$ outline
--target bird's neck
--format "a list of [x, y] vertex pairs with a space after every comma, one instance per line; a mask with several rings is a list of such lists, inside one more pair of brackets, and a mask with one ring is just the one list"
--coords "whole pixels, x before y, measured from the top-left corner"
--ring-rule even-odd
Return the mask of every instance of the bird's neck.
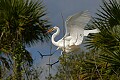
[[52, 42], [55, 46], [59, 46], [58, 42], [55, 41], [55, 37], [59, 35], [60, 31], [59, 27], [58, 29], [57, 27], [56, 31], [52, 36]]

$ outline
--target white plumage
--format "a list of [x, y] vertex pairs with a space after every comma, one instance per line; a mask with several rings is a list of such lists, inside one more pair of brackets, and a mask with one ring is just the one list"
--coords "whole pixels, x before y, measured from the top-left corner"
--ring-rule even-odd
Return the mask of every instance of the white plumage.
[[85, 27], [89, 21], [90, 21], [91, 17], [88, 11], [83, 11], [68, 17], [65, 23], [66, 32], [64, 37], [56, 42], [54, 39], [58, 34], [59, 36], [60, 30], [57, 26], [56, 28], [56, 26], [49, 30], [48, 32], [50, 32], [54, 30], [58, 30], [52, 35], [52, 40], [51, 38], [52, 43], [56, 46], [58, 46], [57, 50], [58, 49], [63, 49], [61, 50], [67, 53], [74, 51], [77, 49], [79, 49], [80, 46], [79, 46], [82, 42], [83, 41], [83, 37], [88, 35], [90, 33], [98, 33], [99, 31], [98, 29], [90, 30], [84, 30]]

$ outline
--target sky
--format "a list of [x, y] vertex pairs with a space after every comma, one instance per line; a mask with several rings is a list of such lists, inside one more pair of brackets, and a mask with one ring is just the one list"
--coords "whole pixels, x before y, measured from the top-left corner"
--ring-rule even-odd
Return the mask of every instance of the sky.
[[[47, 16], [48, 20], [50, 21], [53, 26], [59, 26], [61, 30], [61, 31], [62, 33], [63, 28], [64, 28], [63, 21], [65, 21], [67, 17], [81, 11], [88, 10], [90, 12], [91, 16], [95, 16], [95, 14], [100, 7], [99, 7], [102, 1], [103, 0], [43, 0], [43, 4], [44, 4], [46, 8]], [[39, 42], [35, 45], [31, 46], [33, 47], [28, 47], [27, 49], [31, 54], [32, 55], [34, 60], [35, 60], [35, 64], [38, 66], [40, 66], [44, 67], [44, 69], [48, 70], [49, 66], [45, 64], [48, 64], [49, 60], [49, 57], [43, 57], [45, 58], [41, 59], [39, 53], [36, 51], [40, 51], [43, 54], [50, 54], [50, 51], [53, 52], [55, 51], [57, 47], [56, 47], [53, 45], [52, 44], [50, 40], [48, 43], [43, 43]], [[58, 60], [58, 59], [60, 55], [60, 51], [57, 52], [53, 55], [50, 57], [51, 62], [50, 60], [51, 64], [52, 63]], [[52, 69], [51, 67], [51, 72], [52, 74], [55, 70], [56, 72], [56, 68], [54, 68], [58, 65], [55, 65], [55, 66], [54, 65]], [[60, 36], [55, 39], [58, 40], [61, 38], [62, 38], [63, 34], [61, 33]], [[64, 20], [62, 18], [63, 15]]]

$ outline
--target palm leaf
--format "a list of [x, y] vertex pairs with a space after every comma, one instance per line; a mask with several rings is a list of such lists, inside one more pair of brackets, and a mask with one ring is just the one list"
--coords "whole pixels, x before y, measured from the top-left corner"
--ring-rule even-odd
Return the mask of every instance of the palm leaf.
[[97, 54], [97, 55], [101, 56], [99, 58], [101, 61], [109, 63], [112, 69], [119, 74], [119, 70], [117, 69], [113, 69], [116, 68], [114, 67], [119, 68], [120, 62], [120, 4], [115, 0], [110, 0], [107, 2], [104, 0], [102, 6], [100, 6], [101, 8], [101, 10], [98, 10], [98, 13], [96, 13], [98, 17], [95, 17], [93, 20], [93, 25], [98, 28], [100, 29], [100, 33], [99, 33], [95, 35], [89, 35], [87, 39], [86, 40], [86, 47], [92, 49], [92, 50], [96, 50]]
[[45, 34], [47, 30], [50, 25], [48, 24], [48, 20], [44, 18], [43, 18], [46, 14], [44, 8], [45, 7], [41, 5], [43, 5], [42, 2], [38, 1], [37, 2], [30, 0], [1, 0], [0, 5], [0, 19], [1, 17], [0, 21], [4, 22], [1, 25], [1, 27], [4, 26], [4, 28], [6, 31], [10, 31], [11, 35], [15, 37], [15, 39], [18, 34], [18, 38], [22, 40], [25, 44], [33, 44], [37, 42], [39, 41], [37, 40], [41, 40], [42, 42], [47, 39], [48, 41], [48, 37], [49, 38], [47, 34]]

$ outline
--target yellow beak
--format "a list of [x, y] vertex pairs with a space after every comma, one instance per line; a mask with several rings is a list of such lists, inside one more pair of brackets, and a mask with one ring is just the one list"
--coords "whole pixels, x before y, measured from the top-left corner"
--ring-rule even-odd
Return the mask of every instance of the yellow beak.
[[46, 33], [50, 33], [50, 32], [54, 31], [54, 28], [49, 29]]

